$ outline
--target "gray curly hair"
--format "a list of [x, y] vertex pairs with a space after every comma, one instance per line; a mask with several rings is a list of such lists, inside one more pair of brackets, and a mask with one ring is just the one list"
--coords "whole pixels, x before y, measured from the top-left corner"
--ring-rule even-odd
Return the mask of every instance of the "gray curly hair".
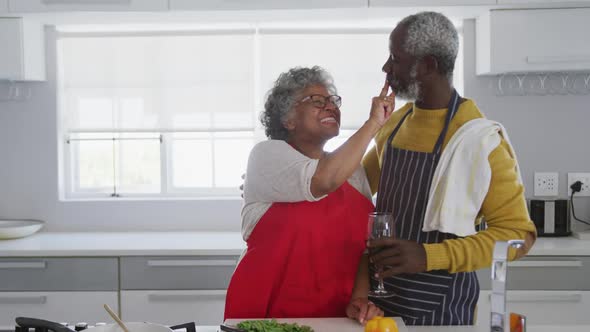
[[296, 67], [280, 74], [274, 85], [267, 94], [264, 110], [260, 116], [260, 120], [265, 129], [266, 136], [271, 139], [283, 140], [287, 140], [289, 133], [283, 124], [288, 119], [290, 112], [296, 101], [295, 98], [298, 93], [312, 85], [321, 85], [327, 88], [330, 94], [336, 94], [336, 89], [333, 83], [333, 79], [329, 73], [319, 66], [314, 66], [310, 68], [304, 67]]
[[432, 12], [421, 12], [404, 18], [398, 25], [407, 27], [407, 34], [404, 46], [406, 52], [418, 58], [430, 55], [437, 59], [440, 73], [447, 76], [449, 82], [452, 82], [455, 61], [458, 53], [459, 43], [458, 33], [454, 25], [447, 17], [440, 13]]

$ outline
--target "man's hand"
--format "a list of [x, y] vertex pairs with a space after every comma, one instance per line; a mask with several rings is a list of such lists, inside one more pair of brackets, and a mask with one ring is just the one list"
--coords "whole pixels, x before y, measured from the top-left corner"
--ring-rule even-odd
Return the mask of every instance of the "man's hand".
[[373, 303], [366, 298], [356, 298], [351, 300], [346, 309], [346, 313], [349, 318], [356, 320], [363, 325], [369, 320], [376, 316], [383, 316], [384, 312], [380, 309]]
[[384, 278], [405, 273], [409, 274], [413, 274], [426, 271], [426, 253], [423, 245], [413, 241], [386, 238], [380, 239], [370, 240], [367, 245], [369, 249], [382, 249], [379, 252], [369, 257], [369, 261], [375, 264], [377, 269], [383, 267], [383, 272], [379, 273], [379, 278]]

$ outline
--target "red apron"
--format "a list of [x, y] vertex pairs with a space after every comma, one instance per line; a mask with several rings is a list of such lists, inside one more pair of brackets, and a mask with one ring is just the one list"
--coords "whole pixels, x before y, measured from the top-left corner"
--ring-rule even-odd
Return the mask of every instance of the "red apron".
[[271, 318], [306, 317], [344, 317], [346, 307], [349, 302], [360, 258], [365, 248], [368, 213], [374, 210], [373, 204], [346, 181], [342, 186], [318, 202], [274, 203], [257, 224], [247, 242], [248, 250], [235, 270], [229, 285], [226, 299], [225, 318]]

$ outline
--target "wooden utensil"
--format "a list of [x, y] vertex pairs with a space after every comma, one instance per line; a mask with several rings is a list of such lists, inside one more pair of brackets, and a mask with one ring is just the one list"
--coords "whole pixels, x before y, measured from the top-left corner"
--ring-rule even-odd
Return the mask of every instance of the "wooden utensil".
[[104, 304], [104, 308], [109, 314], [116, 322], [122, 329], [125, 332], [130, 332], [123, 322], [113, 310], [106, 304]]

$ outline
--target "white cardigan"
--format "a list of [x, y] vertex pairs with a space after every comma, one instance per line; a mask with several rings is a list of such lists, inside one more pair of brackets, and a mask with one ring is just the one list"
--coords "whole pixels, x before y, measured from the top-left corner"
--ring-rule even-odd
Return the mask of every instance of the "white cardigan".
[[[510, 149], [509, 153], [516, 160], [508, 135], [505, 129], [500, 123], [483, 118], [479, 118], [467, 122], [460, 127], [448, 143], [442, 154], [434, 174], [432, 181], [422, 230], [426, 232], [436, 230], [442, 232], [455, 234], [462, 237], [475, 234], [475, 221], [489, 188], [491, 177], [491, 169], [488, 159], [489, 155], [500, 143], [503, 136]], [[517, 161], [516, 170], [520, 183], [523, 183]]]

